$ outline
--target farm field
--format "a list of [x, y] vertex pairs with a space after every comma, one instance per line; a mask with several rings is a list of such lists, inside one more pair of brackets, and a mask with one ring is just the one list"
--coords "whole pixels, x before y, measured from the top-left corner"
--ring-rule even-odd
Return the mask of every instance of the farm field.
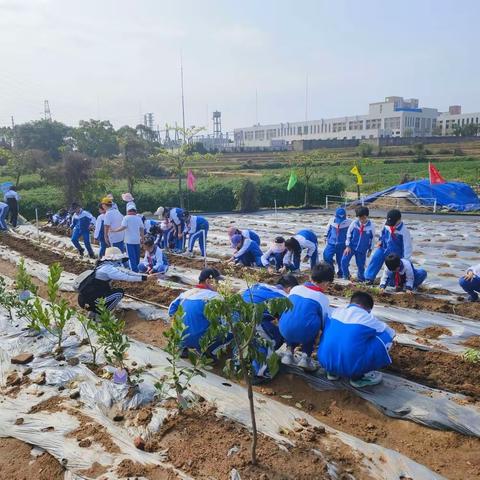
[[[158, 284], [124, 285], [128, 296], [122, 303], [122, 314], [131, 343], [126, 363], [143, 380], [135, 389], [125, 389], [109, 381], [109, 366], [93, 371], [88, 368], [89, 352], [81, 326], [73, 318], [67, 327], [63, 359], [51, 356], [52, 338], [46, 331], [37, 336], [21, 330], [23, 320], [8, 321], [6, 310], [0, 309], [0, 370], [3, 380], [1, 392], [3, 417], [0, 434], [38, 445], [59, 461], [69, 478], [121, 478], [142, 477], [150, 479], [196, 478], [307, 479], [313, 478], [398, 479], [480, 479], [480, 375], [477, 364], [463, 357], [466, 350], [480, 347], [479, 305], [464, 303], [457, 279], [470, 265], [478, 263], [480, 232], [478, 222], [427, 218], [408, 221], [414, 244], [413, 262], [429, 271], [425, 289], [412, 299], [395, 293], [382, 296], [370, 288], [376, 299], [374, 313], [397, 331], [391, 364], [380, 386], [357, 390], [342, 382], [329, 382], [321, 369], [311, 376], [295, 367], [284, 367], [272, 382], [255, 388], [260, 434], [258, 467], [249, 464], [249, 421], [245, 386], [224, 377], [217, 366], [206, 378], [196, 377], [191, 385], [191, 408], [179, 415], [174, 402], [153, 401], [153, 383], [166, 372], [165, 333], [169, 326], [165, 308], [179, 293], [194, 284], [204, 259], [170, 255], [171, 270]], [[47, 296], [47, 266], [57, 261], [65, 268], [61, 278], [62, 297], [73, 306], [77, 302], [71, 288], [74, 277], [93, 264], [75, 256], [68, 237], [48, 229], [37, 232], [33, 225], [24, 225], [14, 232], [0, 236], [0, 274], [13, 281], [19, 258], [23, 257], [42, 298]], [[274, 284], [277, 276], [226, 267], [224, 260], [230, 253], [226, 229], [233, 224], [257, 230], [265, 248], [276, 235], [294, 235], [300, 226], [314, 230], [321, 238], [329, 217], [320, 211], [296, 211], [273, 214], [238, 215], [228, 214], [209, 217], [210, 226], [207, 264], [219, 268], [238, 290], [246, 287], [246, 274]], [[334, 307], [345, 305], [353, 287], [338, 279], [327, 292]], [[10, 365], [10, 358], [29, 349], [36, 354], [29, 366]], [[140, 450], [133, 445], [140, 436], [144, 444]], [[48, 468], [54, 472], [49, 456]], [[379, 228], [381, 219], [373, 218]]]

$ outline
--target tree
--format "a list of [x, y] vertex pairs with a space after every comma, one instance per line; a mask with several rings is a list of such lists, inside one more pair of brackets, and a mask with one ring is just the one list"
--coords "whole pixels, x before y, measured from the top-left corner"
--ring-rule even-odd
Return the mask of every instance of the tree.
[[151, 144], [155, 144], [159, 146], [157, 132], [156, 132], [150, 128], [142, 124], [138, 124], [136, 127], [136, 132], [137, 136], [138, 136], [147, 142]]
[[415, 158], [417, 162], [422, 162], [426, 160], [426, 155], [427, 153], [424, 144], [420, 143], [418, 143], [414, 145], [414, 150]]
[[109, 158], [119, 153], [117, 137], [115, 130], [110, 122], [90, 119], [89, 121], [80, 121], [78, 128], [74, 129], [72, 135], [75, 141], [76, 148], [81, 152], [95, 158], [104, 157]]
[[360, 143], [358, 147], [358, 152], [360, 156], [364, 158], [367, 157], [371, 156], [373, 152], [373, 146], [369, 143]]
[[304, 202], [303, 207], [306, 208], [310, 207], [309, 188], [310, 190], [310, 180], [314, 173], [314, 163], [313, 156], [316, 154], [310, 154], [302, 153], [296, 155], [293, 159], [293, 165], [300, 171], [300, 176], [304, 182]]
[[247, 179], [243, 179], [238, 186], [234, 192], [235, 199], [237, 204], [237, 208], [243, 213], [254, 212], [258, 210], [260, 205], [259, 194], [257, 184], [251, 180]]
[[18, 187], [20, 183], [21, 176], [28, 173], [32, 173], [36, 171], [47, 164], [48, 160], [48, 156], [46, 152], [36, 149], [29, 149], [24, 151], [16, 150], [12, 150], [9, 156], [5, 172], [15, 178], [15, 186]]
[[471, 123], [463, 126], [455, 125], [454, 128], [454, 134], [457, 136], [475, 136], [478, 134], [479, 130], [479, 126], [476, 124]]
[[20, 150], [31, 149], [37, 149], [47, 152], [53, 159], [57, 160], [61, 158], [60, 148], [64, 144], [64, 140], [70, 132], [70, 128], [62, 123], [56, 121], [44, 120], [38, 120], [15, 126], [14, 133], [14, 144], [15, 148]]

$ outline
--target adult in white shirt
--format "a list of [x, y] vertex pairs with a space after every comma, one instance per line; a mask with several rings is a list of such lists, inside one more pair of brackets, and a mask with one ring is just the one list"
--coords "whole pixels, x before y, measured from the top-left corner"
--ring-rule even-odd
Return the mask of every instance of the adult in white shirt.
[[137, 214], [136, 206], [134, 202], [129, 202], [126, 207], [127, 211], [127, 215], [123, 219], [120, 228], [113, 230], [115, 232], [125, 232], [125, 242], [131, 270], [138, 273], [138, 267], [140, 262], [141, 246], [144, 241], [144, 225], [142, 217]]
[[101, 202], [105, 210], [104, 225], [104, 234], [105, 242], [107, 247], [117, 247], [122, 253], [126, 253], [124, 239], [125, 235], [123, 231], [116, 231], [122, 226], [123, 216], [118, 209], [113, 207], [113, 202], [111, 198], [105, 197]]

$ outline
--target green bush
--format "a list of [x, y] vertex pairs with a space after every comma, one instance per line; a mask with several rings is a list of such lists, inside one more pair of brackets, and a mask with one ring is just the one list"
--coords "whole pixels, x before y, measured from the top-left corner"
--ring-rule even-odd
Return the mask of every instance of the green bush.
[[240, 183], [234, 190], [234, 197], [236, 201], [236, 208], [240, 211], [245, 213], [248, 212], [256, 212], [259, 208], [259, 197], [258, 188], [257, 184], [252, 181], [248, 179], [243, 179]]

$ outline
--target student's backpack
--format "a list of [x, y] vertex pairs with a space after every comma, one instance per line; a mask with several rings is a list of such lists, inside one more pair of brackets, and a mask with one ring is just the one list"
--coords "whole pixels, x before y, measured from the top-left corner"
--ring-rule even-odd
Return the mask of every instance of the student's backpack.
[[73, 283], [73, 287], [75, 291], [81, 294], [89, 287], [92, 285], [95, 280], [95, 274], [97, 269], [96, 268], [92, 270], [87, 270], [76, 277]]

